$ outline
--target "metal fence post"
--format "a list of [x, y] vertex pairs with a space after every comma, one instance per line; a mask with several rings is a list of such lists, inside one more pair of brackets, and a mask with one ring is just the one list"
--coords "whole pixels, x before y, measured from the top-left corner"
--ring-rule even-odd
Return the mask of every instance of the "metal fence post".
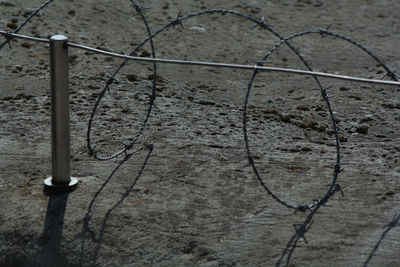
[[70, 140], [69, 117], [69, 76], [68, 38], [62, 35], [55, 35], [50, 38], [50, 62], [51, 96], [51, 139], [52, 161], [52, 175], [45, 180], [45, 189], [55, 189], [63, 191], [67, 191], [73, 189], [79, 181], [75, 178], [70, 176]]

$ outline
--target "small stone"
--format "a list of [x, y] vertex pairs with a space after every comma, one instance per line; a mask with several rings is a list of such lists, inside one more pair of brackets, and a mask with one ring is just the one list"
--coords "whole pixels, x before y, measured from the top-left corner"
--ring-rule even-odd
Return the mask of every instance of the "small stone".
[[151, 53], [144, 49], [141, 51], [140, 57], [147, 57], [151, 56]]
[[70, 55], [69, 58], [69, 62], [71, 63], [75, 61], [75, 59], [79, 56], [75, 55]]
[[290, 115], [282, 115], [280, 118], [282, 122], [288, 123], [291, 122], [292, 116]]
[[210, 100], [208, 100], [202, 99], [197, 102], [197, 103], [201, 105], [215, 105], [215, 102], [214, 102]]
[[0, 6], [9, 7], [14, 7], [16, 6], [12, 3], [7, 1], [0, 1]]
[[299, 125], [300, 128], [305, 128], [305, 129], [309, 128], [312, 129], [316, 127], [318, 125], [317, 122], [316, 122], [312, 120], [311, 120], [306, 119], [302, 121]]
[[399, 109], [400, 107], [400, 103], [382, 103], [382, 105], [381, 103], [382, 107], [390, 109]]
[[23, 42], [22, 44], [21, 42], [21, 47], [23, 47], [29, 49], [31, 46], [32, 45], [28, 42]]
[[202, 27], [194, 26], [193, 26], [188, 29], [192, 30], [197, 31], [201, 33], [207, 32], [206, 31], [206, 29]]
[[393, 195], [396, 193], [390, 190], [386, 192], [385, 195], [388, 196]]
[[113, 117], [108, 120], [114, 122], [121, 121], [122, 121], [122, 118], [117, 116], [118, 117]]
[[359, 121], [361, 122], [359, 123], [364, 123], [369, 122], [374, 120], [374, 119], [373, 115], [367, 115]]
[[[157, 82], [163, 82], [164, 80], [164, 78], [162, 76], [158, 75], [155, 77], [157, 78]], [[148, 75], [147, 79], [149, 80], [153, 80], [154, 78], [154, 74], [149, 74], [151, 75]]]
[[356, 130], [357, 133], [362, 134], [367, 134], [368, 132], [369, 126], [367, 125], [359, 125]]
[[122, 113], [128, 113], [130, 111], [130, 107], [128, 106], [127, 106], [122, 109]]
[[129, 74], [125, 77], [127, 77], [128, 81], [132, 82], [140, 80], [138, 75], [134, 74]]
[[81, 34], [79, 34], [79, 38], [82, 40], [83, 40], [87, 41], [93, 39], [91, 37]]
[[302, 111], [308, 111], [311, 109], [306, 105], [299, 105], [301, 106], [297, 106], [296, 109]]
[[11, 29], [16, 29], [18, 26], [18, 24], [13, 22], [9, 22], [11, 23], [7, 23], [6, 26], [7, 27]]

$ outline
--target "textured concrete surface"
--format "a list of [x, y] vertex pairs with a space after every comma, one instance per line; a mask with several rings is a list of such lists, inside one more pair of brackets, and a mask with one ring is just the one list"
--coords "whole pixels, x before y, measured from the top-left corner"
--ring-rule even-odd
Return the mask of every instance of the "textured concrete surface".
[[[243, 136], [242, 114], [246, 88], [252, 74], [244, 71], [157, 64], [159, 78], [156, 102], [149, 123], [139, 141], [128, 153], [143, 149], [137, 153], [109, 161], [96, 161], [85, 152], [87, 126], [96, 98], [110, 75], [122, 61], [74, 49], [70, 50], [72, 174], [81, 180], [77, 189], [68, 195], [48, 196], [43, 193], [43, 181], [51, 172], [50, 136], [49, 53], [47, 45], [18, 40], [0, 50], [0, 266], [176, 266], [364, 266], [400, 266], [400, 226], [390, 223], [400, 212], [400, 96], [400, 88], [324, 79], [321, 84], [328, 87], [340, 134], [343, 168], [338, 180], [344, 194], [337, 193], [318, 210], [309, 229], [292, 251], [288, 245], [310, 212], [294, 212], [275, 201], [261, 186], [249, 164]], [[248, 130], [250, 147], [263, 181], [277, 196], [294, 205], [309, 204], [324, 195], [331, 183], [336, 157], [335, 141], [327, 108], [312, 78], [285, 74], [263, 73], [257, 77], [250, 98], [248, 113]], [[400, 69], [400, 1], [391, 1], [208, 1], [138, 1], [144, 7], [152, 32], [178, 16], [211, 8], [231, 9], [264, 20], [283, 36], [306, 30], [325, 28], [351, 38], [371, 50], [391, 69]], [[128, 1], [71, 1], [53, 2], [28, 24], [20, 33], [46, 38], [53, 34], [66, 34], [73, 42], [129, 54], [146, 36], [145, 28]], [[154, 39], [157, 57], [249, 64], [260, 59], [280, 39], [245, 20], [228, 14], [216, 14], [194, 18], [166, 31]], [[101, 103], [94, 119], [91, 137], [99, 153], [110, 154], [124, 146], [137, 132], [146, 114], [151, 90], [152, 64], [129, 62], [117, 76], [118, 83], [113, 84]], [[381, 78], [386, 72], [363, 51], [341, 40], [316, 34], [291, 41], [315, 70], [371, 78]], [[12, 28], [23, 21], [25, 13], [42, 1], [0, 1], [0, 29]], [[292, 51], [283, 46], [269, 58], [268, 65], [305, 69]], [[151, 49], [147, 44], [138, 54], [148, 56]]]

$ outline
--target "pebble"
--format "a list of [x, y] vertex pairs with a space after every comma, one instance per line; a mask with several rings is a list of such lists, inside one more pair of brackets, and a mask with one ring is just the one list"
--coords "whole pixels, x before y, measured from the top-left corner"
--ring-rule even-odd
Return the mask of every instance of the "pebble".
[[311, 109], [306, 105], [299, 105], [301, 106], [297, 106], [296, 109], [302, 111], [308, 111]]
[[134, 74], [129, 74], [125, 76], [127, 77], [127, 79], [132, 82], [135, 81], [139, 81], [140, 79], [138, 75]]
[[200, 99], [197, 103], [201, 105], [215, 105], [215, 102], [214, 102], [210, 100]]
[[79, 34], [79, 38], [82, 40], [89, 41], [87, 40], [91, 40], [91, 37], [81, 34]]
[[359, 121], [362, 123], [364, 123], [369, 122], [374, 120], [374, 116], [369, 114], [370, 115], [367, 115]]
[[8, 1], [0, 1], [0, 6], [10, 7], [14, 7], [16, 6], [12, 3]]
[[24, 42], [20, 44], [22, 45], [21, 46], [25, 48], [28, 48], [28, 50], [31, 46], [32, 45], [28, 42]]
[[193, 26], [188, 29], [193, 30], [203, 33], [206, 32], [206, 29], [202, 27], [194, 26]]
[[11, 23], [7, 23], [6, 26], [7, 27], [11, 29], [16, 29], [18, 26], [18, 24], [13, 22], [9, 22]]
[[382, 107], [390, 109], [400, 109], [400, 102], [396, 103], [395, 103], [391, 101], [390, 102], [384, 101], [381, 105]]
[[367, 134], [368, 132], [369, 126], [364, 124], [363, 125], [359, 125], [356, 129], [356, 132], [360, 134]]

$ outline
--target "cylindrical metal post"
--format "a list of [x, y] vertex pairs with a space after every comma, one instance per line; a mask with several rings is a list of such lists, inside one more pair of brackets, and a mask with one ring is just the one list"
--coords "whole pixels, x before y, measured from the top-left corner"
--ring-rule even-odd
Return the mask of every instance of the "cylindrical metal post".
[[52, 177], [48, 177], [45, 181], [46, 186], [54, 188], [69, 188], [77, 184], [77, 179], [70, 176], [70, 140], [69, 117], [69, 70], [68, 63], [69, 59], [68, 54], [68, 38], [62, 35], [55, 35], [50, 38], [50, 62], [51, 96], [51, 139], [52, 161]]

